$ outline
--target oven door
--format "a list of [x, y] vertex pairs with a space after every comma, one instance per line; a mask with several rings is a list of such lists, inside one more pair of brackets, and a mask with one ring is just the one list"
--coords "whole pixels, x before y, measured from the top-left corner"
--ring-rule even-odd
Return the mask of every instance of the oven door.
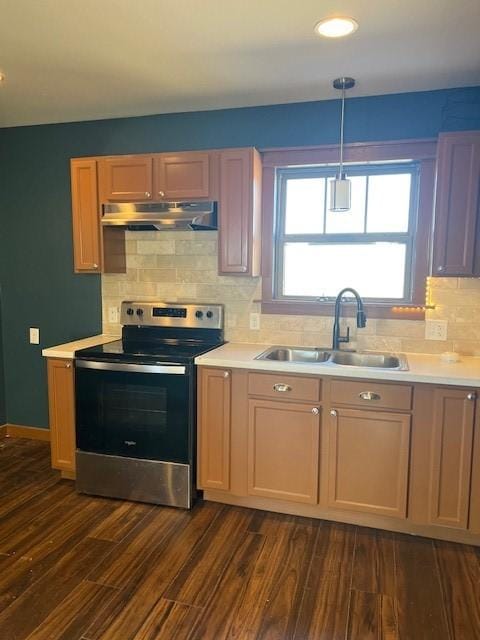
[[190, 463], [192, 459], [191, 435], [193, 403], [192, 378], [190, 367], [178, 364], [150, 365], [128, 363], [76, 360], [76, 420], [77, 448], [81, 451], [109, 455], [184, 463]]

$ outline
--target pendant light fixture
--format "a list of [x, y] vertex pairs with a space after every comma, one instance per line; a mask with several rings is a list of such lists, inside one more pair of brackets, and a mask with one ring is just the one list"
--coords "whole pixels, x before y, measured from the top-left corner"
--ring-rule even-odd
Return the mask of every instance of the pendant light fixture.
[[342, 91], [341, 104], [340, 148], [340, 158], [339, 167], [336, 178], [331, 181], [330, 194], [330, 203], [329, 210], [335, 212], [344, 212], [350, 210], [351, 206], [351, 181], [345, 175], [343, 164], [344, 130], [345, 94], [346, 90], [352, 88], [355, 84], [355, 79], [348, 77], [342, 77], [334, 80], [333, 85], [334, 89]]

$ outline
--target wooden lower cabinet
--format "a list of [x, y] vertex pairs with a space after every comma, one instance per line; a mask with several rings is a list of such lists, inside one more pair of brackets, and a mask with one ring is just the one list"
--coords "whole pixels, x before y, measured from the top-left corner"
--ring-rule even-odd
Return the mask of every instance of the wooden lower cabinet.
[[51, 454], [53, 468], [72, 473], [75, 471], [75, 452], [76, 448], [75, 437], [75, 408], [74, 373], [73, 360], [49, 358], [47, 362], [48, 380], [49, 410]]
[[429, 512], [429, 523], [466, 529], [468, 525], [471, 479], [476, 394], [473, 390], [440, 388], [434, 390], [434, 398], [431, 445]]
[[411, 415], [362, 410], [342, 409], [332, 409], [328, 416], [328, 475], [328, 507], [360, 511], [402, 518], [406, 518]]
[[230, 454], [231, 402], [231, 374], [230, 370], [202, 368], [200, 372], [198, 398], [199, 407], [198, 452], [198, 488], [210, 488], [228, 491], [230, 487]]
[[311, 404], [300, 404], [251, 399], [249, 403], [248, 432], [248, 494], [305, 503], [316, 504], [318, 499], [320, 408]]
[[480, 546], [480, 413], [477, 389], [426, 384], [390, 383], [259, 371], [217, 369], [200, 367], [199, 418], [199, 483], [207, 499], [242, 506], [349, 523], [472, 544]]

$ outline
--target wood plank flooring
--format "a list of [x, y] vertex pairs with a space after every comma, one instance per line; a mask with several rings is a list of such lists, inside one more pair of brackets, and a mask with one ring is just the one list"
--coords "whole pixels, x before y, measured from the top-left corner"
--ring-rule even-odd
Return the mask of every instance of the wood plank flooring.
[[345, 525], [200, 502], [191, 512], [75, 494], [73, 482], [62, 480], [50, 468], [48, 443], [8, 438], [0, 440], [0, 640], [252, 640], [478, 640], [480, 636], [480, 552], [476, 548]]

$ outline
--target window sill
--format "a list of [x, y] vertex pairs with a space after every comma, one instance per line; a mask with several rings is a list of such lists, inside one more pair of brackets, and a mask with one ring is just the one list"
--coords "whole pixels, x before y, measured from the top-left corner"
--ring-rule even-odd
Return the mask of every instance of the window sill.
[[[326, 302], [313, 302], [286, 300], [271, 300], [269, 301], [262, 301], [261, 306], [262, 313], [267, 314], [298, 315], [327, 316], [333, 316], [335, 307], [334, 303]], [[425, 320], [425, 310], [422, 306], [408, 305], [403, 305], [364, 303], [364, 306], [367, 317], [385, 319], [408, 320]], [[342, 306], [342, 317], [355, 317], [356, 313], [356, 305], [352, 303], [344, 303]]]

